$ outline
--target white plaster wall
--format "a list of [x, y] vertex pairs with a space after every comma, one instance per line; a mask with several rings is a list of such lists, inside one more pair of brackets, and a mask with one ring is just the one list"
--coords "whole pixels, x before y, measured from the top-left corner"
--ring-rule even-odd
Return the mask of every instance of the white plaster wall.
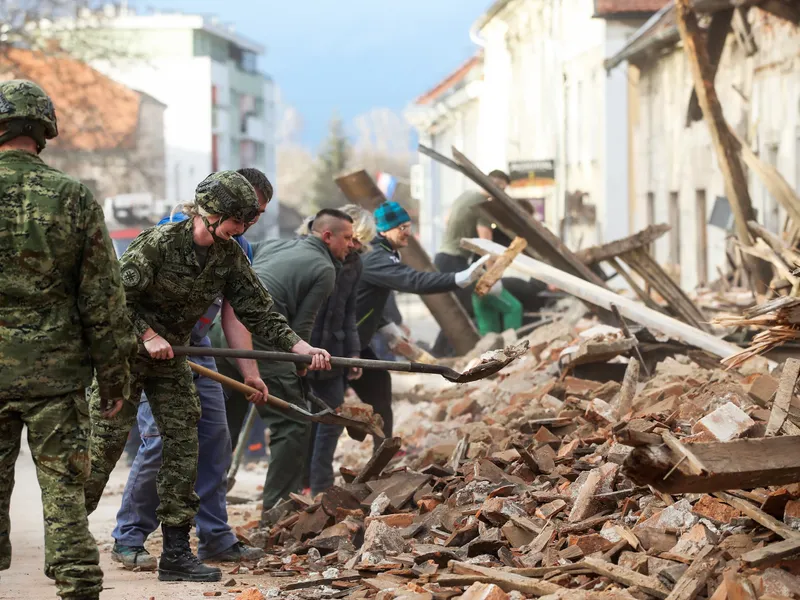
[[485, 41], [484, 52], [484, 85], [480, 102], [478, 132], [481, 142], [477, 154], [477, 165], [486, 172], [498, 168], [508, 169], [509, 110], [511, 98], [512, 73], [511, 68], [511, 57], [505, 35], [509, 27], [501, 19], [495, 18], [487, 24], [481, 33]]
[[[647, 224], [647, 192], [655, 194], [655, 223], [669, 222], [669, 192], [678, 192], [680, 207], [680, 281], [685, 290], [698, 284], [697, 251], [700, 227], [705, 227], [717, 196], [725, 196], [724, 183], [706, 124], [701, 121], [688, 128], [684, 127], [692, 83], [685, 56], [678, 47], [654, 63], [642, 67], [639, 87], [641, 118], [635, 132], [636, 190], [637, 196], [635, 221], [639, 229]], [[756, 9], [751, 9], [751, 23], [760, 52], [748, 59], [733, 38], [729, 37], [716, 80], [716, 88], [728, 123], [741, 135], [745, 136], [764, 160], [770, 160], [768, 149], [776, 148], [776, 165], [788, 182], [798, 189], [800, 119], [800, 35], [792, 28]], [[707, 226], [709, 280], [717, 278], [717, 267], [725, 268], [725, 232], [713, 226]], [[765, 219], [775, 204], [755, 175], [749, 172], [749, 191], [761, 224], [772, 224], [775, 220]], [[669, 232], [656, 245], [656, 258], [663, 263], [668, 262]], [[697, 217], [696, 190], [706, 190], [706, 214], [704, 220]], [[782, 228], [784, 212], [780, 209], [777, 220]]]

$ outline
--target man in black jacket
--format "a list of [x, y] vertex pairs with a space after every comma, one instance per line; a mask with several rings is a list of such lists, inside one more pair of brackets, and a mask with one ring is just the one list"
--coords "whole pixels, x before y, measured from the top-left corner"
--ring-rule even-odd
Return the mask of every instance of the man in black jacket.
[[[449, 292], [468, 287], [480, 277], [489, 255], [485, 256], [463, 270], [453, 273], [426, 272], [416, 270], [401, 263], [399, 249], [406, 247], [411, 233], [411, 222], [408, 213], [396, 202], [388, 201], [379, 206], [375, 213], [378, 235], [372, 243], [372, 250], [362, 258], [363, 268], [357, 292], [356, 305], [362, 359], [377, 359], [369, 344], [377, 330], [394, 337], [405, 338], [402, 330], [394, 323], [390, 323], [383, 316], [384, 308], [391, 291], [419, 294], [431, 294]], [[363, 402], [370, 404], [383, 419], [385, 436], [391, 437], [393, 427], [391, 378], [388, 372], [366, 369], [360, 379], [351, 382], [351, 386]]]

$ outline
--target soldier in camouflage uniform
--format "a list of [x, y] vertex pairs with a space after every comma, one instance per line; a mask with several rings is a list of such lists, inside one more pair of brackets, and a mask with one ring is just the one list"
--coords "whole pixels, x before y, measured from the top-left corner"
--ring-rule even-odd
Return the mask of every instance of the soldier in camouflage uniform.
[[89, 531], [83, 489], [89, 473], [89, 420], [85, 389], [91, 383], [93, 367], [102, 398], [115, 404], [129, 393], [130, 363], [136, 344], [127, 310], [118, 265], [101, 209], [85, 186], [46, 165], [37, 155], [58, 132], [54, 106], [41, 88], [28, 81], [17, 80], [0, 83], [0, 570], [9, 569], [11, 558], [9, 508], [23, 425], [28, 427], [28, 442], [38, 471], [45, 521], [45, 573], [55, 581], [61, 598], [91, 600], [98, 599], [103, 582], [97, 546]]
[[255, 189], [243, 176], [230, 170], [210, 175], [197, 186], [195, 202], [189, 209], [191, 219], [148, 229], [137, 237], [121, 258], [121, 275], [134, 328], [149, 356], [138, 358], [132, 366], [132, 399], [112, 421], [100, 418], [100, 395], [93, 388], [90, 404], [92, 419], [92, 471], [86, 487], [86, 504], [90, 514], [96, 507], [109, 476], [121, 454], [136, 416], [137, 403], [144, 389], [162, 439], [162, 463], [156, 482], [160, 502], [157, 515], [162, 525], [164, 545], [159, 564], [160, 580], [218, 581], [222, 575], [219, 569], [205, 566], [190, 550], [188, 534], [200, 502], [195, 492], [198, 450], [197, 424], [200, 414], [200, 404], [186, 357], [174, 357], [171, 344], [188, 346], [192, 329], [216, 298], [223, 294], [240, 320], [254, 333], [265, 338], [284, 351], [313, 355], [313, 368], [330, 368], [328, 352], [311, 347], [293, 332], [282, 315], [272, 310], [273, 300], [250, 267], [243, 250], [231, 237], [241, 234], [259, 211]]

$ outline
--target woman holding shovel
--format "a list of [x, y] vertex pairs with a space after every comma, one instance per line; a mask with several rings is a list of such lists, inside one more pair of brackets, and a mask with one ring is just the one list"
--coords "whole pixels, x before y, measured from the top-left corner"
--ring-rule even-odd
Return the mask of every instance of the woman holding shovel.
[[[311, 347], [292, 331], [283, 317], [273, 310], [273, 300], [251, 269], [241, 247], [231, 238], [242, 233], [258, 212], [257, 193], [242, 175], [231, 170], [212, 174], [198, 185], [194, 203], [185, 208], [190, 219], [146, 230], [135, 239], [121, 259], [121, 276], [126, 292], [128, 311], [146, 355], [138, 357], [133, 364], [130, 400], [107, 407], [94, 386], [90, 404], [93, 427], [91, 441], [92, 471], [85, 489], [88, 514], [94, 511], [136, 417], [136, 405], [144, 389], [163, 440], [162, 462], [157, 481], [160, 504], [157, 513], [163, 532], [163, 549], [159, 565], [159, 580], [219, 581], [221, 570], [205, 566], [190, 550], [188, 533], [198, 509], [198, 498], [194, 490], [197, 467], [198, 445], [197, 423], [201, 410], [187, 358], [174, 356], [172, 345], [187, 345], [192, 328], [218, 296], [224, 296], [240, 320], [255, 334], [268, 339], [286, 352], [312, 355], [311, 369], [330, 368], [328, 351]], [[262, 394], [253, 400], [266, 401]]]

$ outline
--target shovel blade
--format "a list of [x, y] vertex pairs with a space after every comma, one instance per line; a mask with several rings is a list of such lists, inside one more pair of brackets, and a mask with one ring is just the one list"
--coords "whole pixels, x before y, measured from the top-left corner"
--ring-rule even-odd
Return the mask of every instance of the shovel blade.
[[445, 376], [448, 379], [457, 383], [466, 383], [475, 381], [489, 377], [497, 373], [514, 360], [528, 352], [529, 344], [528, 340], [523, 340], [522, 342], [508, 346], [502, 350], [490, 351], [481, 356], [481, 362], [465, 371], [458, 376], [453, 378]]

